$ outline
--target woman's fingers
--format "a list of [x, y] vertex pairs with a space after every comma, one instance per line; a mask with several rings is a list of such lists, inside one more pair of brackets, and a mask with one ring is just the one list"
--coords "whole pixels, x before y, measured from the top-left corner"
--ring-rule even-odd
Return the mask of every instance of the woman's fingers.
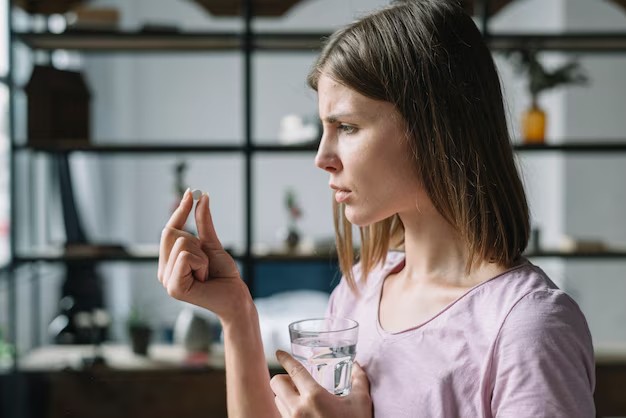
[[202, 258], [204, 265], [203, 271], [197, 273], [203, 273], [203, 275], [199, 275], [199, 280], [204, 281], [208, 278], [208, 267], [209, 261], [207, 256], [203, 253], [197, 240], [195, 237], [190, 238], [183, 235], [178, 237], [172, 247], [168, 256], [167, 255], [168, 261], [163, 272], [164, 277], [164, 281], [166, 281], [171, 277], [174, 266], [181, 252], [186, 252], [194, 254], [198, 257]]
[[191, 293], [193, 286], [200, 283], [196, 276], [202, 272], [206, 272], [207, 266], [205, 259], [189, 252], [182, 250], [177, 256], [170, 275], [164, 284], [167, 290], [169, 295], [177, 299], [190, 302], [193, 296]]
[[351, 392], [349, 396], [356, 403], [362, 406], [363, 416], [372, 416], [372, 402], [370, 392], [370, 386], [368, 378], [365, 372], [359, 364], [355, 362], [352, 368], [352, 385]]
[[161, 234], [160, 246], [159, 250], [158, 273], [159, 281], [163, 282], [164, 278], [164, 271], [168, 261], [169, 256], [171, 252], [171, 248], [174, 242], [180, 235], [180, 233], [184, 233], [183, 229], [193, 205], [193, 199], [188, 189], [183, 196], [179, 205], [173, 213], [168, 221]]
[[281, 399], [277, 396], [274, 397], [275, 404], [281, 415], [281, 418], [289, 418], [291, 415], [287, 407]]
[[[276, 397], [280, 399], [286, 412], [291, 414], [291, 412], [287, 405], [296, 405], [299, 401], [299, 394], [291, 378], [285, 374], [278, 374], [273, 377], [270, 382], [270, 386]], [[287, 416], [281, 410], [281, 414]]]
[[195, 215], [196, 224], [198, 232], [198, 237], [203, 246], [211, 250], [220, 250], [223, 248], [215, 230], [209, 206], [209, 198], [207, 194], [203, 194], [200, 198], [196, 206]]
[[353, 363], [351, 378], [352, 376], [352, 392], [364, 392], [369, 393], [369, 389], [370, 390], [368, 377], [362, 367], [356, 362]]
[[277, 350], [276, 355], [277, 359], [289, 375], [290, 379], [293, 383], [299, 392], [309, 392], [319, 388], [319, 385], [301, 363], [286, 352], [281, 350]]
[[193, 199], [190, 192], [188, 188], [183, 196], [179, 205], [175, 211], [172, 214], [166, 225], [168, 227], [180, 230], [184, 228], [186, 222], [193, 206]]
[[354, 364], [352, 371], [352, 391], [347, 397], [338, 397], [333, 395], [317, 383], [303, 366], [294, 358], [287, 353], [277, 350], [277, 357], [282, 365], [289, 374], [275, 375], [270, 382], [271, 388], [275, 395], [275, 403], [282, 417], [371, 417], [372, 413], [372, 404], [369, 389], [369, 382], [365, 372], [358, 364]]
[[165, 278], [165, 274], [169, 259], [172, 254], [172, 249], [177, 240], [182, 237], [186, 238], [191, 241], [197, 241], [196, 237], [188, 232], [175, 229], [170, 227], [166, 227], [162, 230], [159, 249], [158, 272], [157, 276], [161, 283]]

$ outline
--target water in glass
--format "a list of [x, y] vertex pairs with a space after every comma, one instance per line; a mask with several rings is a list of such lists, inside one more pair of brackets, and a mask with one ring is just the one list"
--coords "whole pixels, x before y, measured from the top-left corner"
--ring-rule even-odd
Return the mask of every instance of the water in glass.
[[294, 357], [300, 361], [318, 383], [332, 393], [342, 396], [346, 395], [350, 392], [352, 364], [356, 353], [356, 346], [353, 342], [331, 339], [317, 336], [315, 337], [304, 337], [295, 339], [292, 343], [292, 353]]

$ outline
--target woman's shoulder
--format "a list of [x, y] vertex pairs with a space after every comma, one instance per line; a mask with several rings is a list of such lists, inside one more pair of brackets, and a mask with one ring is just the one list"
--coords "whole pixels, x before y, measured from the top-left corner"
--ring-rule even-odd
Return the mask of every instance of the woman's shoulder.
[[580, 307], [574, 299], [554, 283], [542, 269], [527, 261], [517, 267], [502, 274], [501, 280], [492, 280], [491, 285], [486, 287], [486, 295], [492, 300], [496, 295], [503, 309], [503, 316], [501, 324], [501, 332], [505, 330], [540, 335], [574, 327], [578, 332], [585, 334], [589, 333], [588, 325]]
[[[594, 359], [592, 338], [586, 319], [576, 302], [565, 292], [554, 286], [540, 269], [529, 266], [517, 273], [528, 278], [525, 291], [517, 296], [514, 302], [506, 311], [493, 344], [490, 366], [491, 404], [495, 415], [516, 415], [524, 411], [534, 416], [593, 416], [593, 393], [595, 385]], [[528, 403], [527, 399], [536, 399], [535, 403]]]
[[510, 268], [477, 286], [478, 294], [491, 299], [497, 298], [503, 306], [508, 304], [511, 307], [524, 297], [534, 292], [544, 292], [553, 293], [556, 295], [566, 295], [549, 277], [542, 269], [523, 258], [517, 265]]

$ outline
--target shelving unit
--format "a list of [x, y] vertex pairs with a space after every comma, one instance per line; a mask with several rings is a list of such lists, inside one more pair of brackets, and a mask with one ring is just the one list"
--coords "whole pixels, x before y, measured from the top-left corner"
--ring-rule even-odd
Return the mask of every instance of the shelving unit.
[[[244, 60], [244, 141], [242, 145], [224, 144], [201, 145], [197, 144], [182, 145], [142, 144], [112, 145], [96, 143], [76, 145], [70, 141], [66, 143], [60, 142], [47, 146], [14, 145], [13, 150], [17, 153], [29, 152], [49, 154], [68, 154], [78, 152], [97, 154], [166, 154], [177, 153], [232, 154], [244, 156], [245, 174], [246, 240], [244, 253], [237, 256], [243, 267], [244, 277], [249, 287], [254, 288], [253, 263], [266, 258], [252, 255], [252, 231], [251, 164], [252, 156], [257, 153], [308, 153], [316, 151], [316, 144], [287, 146], [254, 144], [251, 131], [251, 54], [258, 50], [292, 52], [296, 51], [307, 52], [318, 50], [321, 44], [321, 38], [329, 34], [252, 33], [250, 25], [253, 16], [246, 14], [243, 18], [245, 24], [243, 32], [163, 32], [85, 31], [60, 33], [12, 33], [14, 40], [22, 42], [32, 50], [52, 51], [60, 49], [78, 51], [88, 54], [147, 53], [197, 53], [201, 51], [217, 52], [221, 51], [242, 52]], [[155, 261], [155, 256], [134, 256], [131, 249], [127, 254], [98, 255], [95, 261]], [[16, 264], [37, 261], [58, 262], [77, 259], [77, 257], [24, 255], [14, 258]], [[328, 260], [333, 258], [314, 255], [304, 258], [308, 260]], [[298, 256], [282, 255], [281, 259], [303, 260]]]
[[[59, 34], [47, 33], [15, 33], [19, 39], [33, 49], [46, 50], [66, 49], [93, 53], [112, 52], [143, 52], [166, 51], [180, 52], [205, 51], [230, 51], [242, 48], [244, 43], [241, 34], [234, 32], [154, 32], [78, 31]], [[604, 33], [590, 32], [586, 33], [551, 34], [512, 34], [500, 33], [486, 36], [486, 40], [490, 48], [495, 51], [515, 50], [526, 47], [531, 47], [538, 50], [595, 53], [617, 53], [626, 51], [626, 34], [608, 32]], [[320, 49], [320, 40], [330, 35], [329, 33], [275, 32], [259, 32], [254, 34], [254, 38], [251, 42], [250, 49], [280, 52], [309, 52]]]
[[[252, 265], [269, 257], [253, 255], [252, 250], [252, 173], [251, 160], [253, 155], [259, 153], [313, 153], [317, 149], [315, 144], [288, 146], [254, 144], [251, 131], [251, 56], [255, 51], [298, 52], [310, 52], [318, 50], [322, 41], [329, 33], [253, 32], [251, 28], [252, 19], [248, 2], [244, 1], [248, 6], [243, 17], [244, 27], [242, 31], [203, 32], [105, 31], [82, 31], [59, 33], [27, 33], [11, 32], [11, 42], [21, 42], [33, 50], [51, 51], [60, 49], [78, 51], [88, 54], [149, 53], [159, 52], [172, 53], [196, 53], [202, 51], [229, 51], [242, 53], [244, 60], [244, 141], [240, 146], [226, 143], [205, 145], [193, 144], [184, 145], [140, 144], [108, 144], [102, 141], [84, 145], [75, 145], [70, 142], [41, 147], [12, 144], [12, 153], [32, 153], [55, 154], [88, 153], [101, 155], [122, 154], [159, 154], [184, 153], [235, 154], [244, 156], [246, 217], [245, 251], [236, 257], [243, 263], [244, 276], [251, 287], [254, 282]], [[543, 50], [595, 53], [626, 53], [626, 33], [514, 34], [490, 34], [485, 26], [483, 30], [488, 44], [493, 51], [505, 51], [528, 47]], [[556, 153], [577, 154], [626, 152], [626, 142], [588, 140], [576, 143], [536, 145], [530, 144], [515, 144], [514, 148], [517, 153]], [[624, 258], [625, 252], [569, 253], [550, 251], [527, 256], [538, 257], [585, 258]], [[78, 261], [85, 258], [33, 253], [29, 254], [16, 254], [13, 260], [16, 265], [37, 261], [54, 262]], [[130, 261], [153, 262], [157, 255], [135, 255], [130, 248], [125, 254], [101, 254], [91, 260], [98, 261]], [[282, 255], [280, 259], [307, 260], [324, 258], [320, 255], [302, 256]], [[4, 82], [11, 83], [10, 74]], [[487, 24], [487, 18], [483, 16], [483, 24]]]

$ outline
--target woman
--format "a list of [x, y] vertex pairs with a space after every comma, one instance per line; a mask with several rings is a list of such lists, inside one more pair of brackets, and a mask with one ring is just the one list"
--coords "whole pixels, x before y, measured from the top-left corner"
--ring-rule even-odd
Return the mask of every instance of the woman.
[[[173, 297], [210, 309], [220, 317], [224, 327], [229, 417], [413, 417], [417, 416], [448, 417], [593, 417], [594, 363], [591, 335], [580, 308], [538, 268], [522, 257], [529, 235], [528, 209], [523, 187], [516, 170], [506, 124], [499, 81], [492, 58], [472, 20], [453, 2], [446, 0], [400, 1], [365, 17], [332, 35], [309, 76], [309, 83], [317, 92], [324, 131], [315, 164], [328, 172], [335, 199], [334, 210], [338, 253], [344, 278], [332, 294], [327, 314], [354, 318], [360, 325], [352, 393], [338, 398], [322, 389], [292, 357], [280, 351], [276, 356], [289, 373], [269, 380], [254, 305], [232, 259], [224, 252], [214, 230], [206, 195], [200, 200], [195, 213], [199, 232], [197, 239], [181, 230], [193, 204], [188, 192], [163, 232], [158, 277]], [[357, 266], [353, 266], [352, 225], [360, 227], [362, 245]]]

